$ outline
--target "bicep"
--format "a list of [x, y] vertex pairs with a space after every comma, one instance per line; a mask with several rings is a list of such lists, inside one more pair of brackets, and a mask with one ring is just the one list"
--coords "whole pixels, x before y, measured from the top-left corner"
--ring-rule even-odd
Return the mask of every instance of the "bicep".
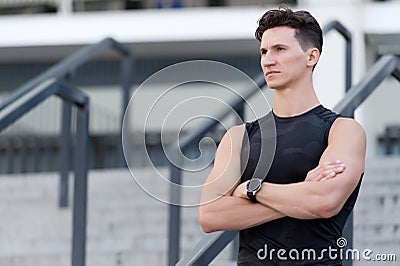
[[366, 140], [364, 131], [358, 123], [350, 119], [340, 119], [340, 121], [336, 121], [332, 127], [329, 137], [329, 143], [321, 158], [319, 163], [330, 162], [338, 160], [345, 164], [345, 170], [334, 178], [327, 181], [327, 182], [331, 183], [331, 195], [343, 205], [357, 185], [364, 170], [365, 164], [365, 158]]
[[224, 195], [231, 195], [238, 184], [239, 184], [241, 175], [240, 176], [241, 170], [240, 156], [243, 136], [245, 129], [244, 125], [231, 128], [223, 137], [217, 149], [214, 161], [214, 165], [202, 188], [202, 197], [201, 202], [204, 203], [214, 200], [218, 197]]

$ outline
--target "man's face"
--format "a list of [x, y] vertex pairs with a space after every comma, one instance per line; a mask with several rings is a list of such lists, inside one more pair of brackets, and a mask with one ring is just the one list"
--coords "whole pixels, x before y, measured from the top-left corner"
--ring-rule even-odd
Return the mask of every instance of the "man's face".
[[307, 52], [303, 51], [299, 43], [295, 37], [295, 29], [284, 26], [272, 28], [265, 31], [263, 34], [260, 47], [261, 59], [261, 65], [268, 87], [275, 89], [295, 88], [298, 84], [305, 76], [310, 69], [307, 65], [307, 59], [308, 55]]

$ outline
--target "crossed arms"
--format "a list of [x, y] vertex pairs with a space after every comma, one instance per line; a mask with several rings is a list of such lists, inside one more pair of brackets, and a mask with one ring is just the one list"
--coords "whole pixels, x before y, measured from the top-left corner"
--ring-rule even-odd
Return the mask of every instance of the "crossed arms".
[[364, 166], [366, 142], [364, 131], [358, 123], [351, 119], [339, 118], [334, 123], [330, 131], [327, 148], [322, 155], [318, 166], [309, 172], [303, 182], [282, 185], [263, 182], [262, 188], [257, 192], [256, 197], [259, 203], [253, 203], [248, 200], [245, 186], [247, 182], [240, 184], [241, 169], [240, 159], [242, 140], [245, 129], [243, 125], [231, 128], [222, 139], [215, 156], [214, 166], [205, 182], [201, 197], [201, 204], [199, 208], [199, 221], [202, 228], [206, 233], [221, 230], [241, 230], [287, 216], [300, 219], [307, 219], [328, 218], [337, 214], [357, 185], [364, 170]]

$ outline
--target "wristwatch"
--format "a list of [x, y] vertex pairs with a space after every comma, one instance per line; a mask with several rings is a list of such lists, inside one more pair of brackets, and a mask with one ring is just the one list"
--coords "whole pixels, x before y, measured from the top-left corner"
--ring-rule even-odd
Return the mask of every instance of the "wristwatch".
[[246, 187], [247, 191], [247, 195], [251, 202], [256, 203], [258, 202], [255, 195], [261, 188], [261, 186], [263, 179], [256, 177], [254, 177], [247, 183]]

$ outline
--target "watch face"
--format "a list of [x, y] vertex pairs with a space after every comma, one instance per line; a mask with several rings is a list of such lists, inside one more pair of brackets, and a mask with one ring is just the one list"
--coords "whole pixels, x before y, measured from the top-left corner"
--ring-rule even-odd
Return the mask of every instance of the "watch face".
[[251, 191], [256, 191], [261, 185], [261, 180], [259, 179], [251, 179], [248, 183], [247, 185], [248, 191], [253, 192]]

